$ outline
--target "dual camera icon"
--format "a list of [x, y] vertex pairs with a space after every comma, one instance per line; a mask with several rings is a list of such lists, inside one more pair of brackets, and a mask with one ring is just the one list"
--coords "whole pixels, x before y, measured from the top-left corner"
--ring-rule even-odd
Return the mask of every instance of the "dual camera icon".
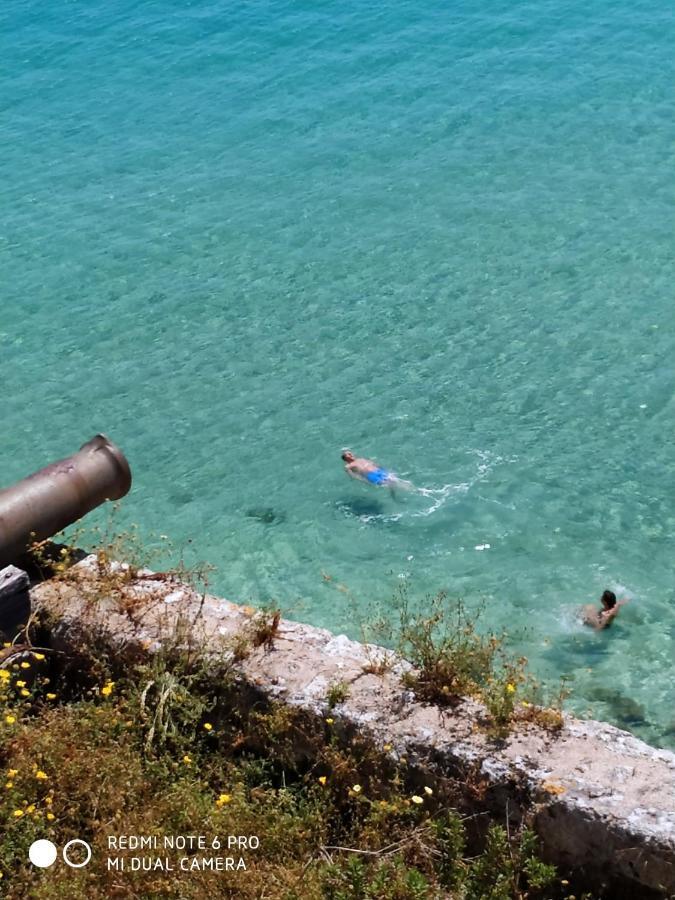
[[[90, 844], [80, 839], [72, 839], [66, 843], [61, 851], [63, 860], [67, 865], [73, 868], [82, 868], [88, 864], [92, 856]], [[45, 839], [34, 841], [29, 849], [29, 861], [38, 868], [49, 868], [56, 860], [58, 853], [58, 849], [52, 841]]]

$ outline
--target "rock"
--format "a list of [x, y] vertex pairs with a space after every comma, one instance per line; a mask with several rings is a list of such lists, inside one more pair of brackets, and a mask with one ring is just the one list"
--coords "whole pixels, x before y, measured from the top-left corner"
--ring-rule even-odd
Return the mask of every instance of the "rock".
[[252, 508], [246, 511], [247, 517], [256, 519], [262, 523], [268, 525], [280, 524], [285, 521], [286, 517], [285, 513], [276, 511], [272, 508], [266, 507], [264, 508]]
[[29, 578], [26, 572], [14, 566], [10, 565], [0, 570], [0, 631], [3, 636], [3, 640], [12, 641], [28, 621], [30, 614]]
[[631, 698], [623, 694], [619, 690], [597, 686], [591, 689], [590, 698], [605, 703], [611, 708], [614, 719], [628, 728], [646, 724], [646, 713], [642, 706]]

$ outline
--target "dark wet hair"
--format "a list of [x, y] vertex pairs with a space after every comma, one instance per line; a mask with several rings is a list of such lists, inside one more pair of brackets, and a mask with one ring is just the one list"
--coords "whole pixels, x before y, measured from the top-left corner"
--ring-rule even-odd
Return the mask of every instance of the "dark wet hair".
[[342, 460], [347, 461], [347, 457], [353, 457], [353, 453], [348, 450], [346, 450], [342, 452], [341, 456]]
[[611, 610], [616, 604], [616, 597], [615, 593], [609, 590], [605, 590], [601, 597], [601, 602], [607, 605]]

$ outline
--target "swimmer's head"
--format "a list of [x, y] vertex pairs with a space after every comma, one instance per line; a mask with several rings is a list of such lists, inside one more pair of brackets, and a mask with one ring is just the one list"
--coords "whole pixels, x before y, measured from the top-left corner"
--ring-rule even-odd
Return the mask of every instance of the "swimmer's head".
[[354, 462], [355, 458], [353, 454], [350, 450], [344, 450], [341, 455], [342, 460], [348, 463]]
[[608, 610], [612, 609], [616, 604], [616, 597], [615, 593], [609, 590], [605, 590], [601, 597], [601, 601], [604, 607]]

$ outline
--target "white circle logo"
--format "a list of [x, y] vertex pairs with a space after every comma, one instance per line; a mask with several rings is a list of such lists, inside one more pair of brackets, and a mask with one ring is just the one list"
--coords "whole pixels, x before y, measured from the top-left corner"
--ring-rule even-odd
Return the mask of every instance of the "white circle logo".
[[[90, 845], [86, 842], [80, 839], [72, 839], [63, 847], [62, 854], [64, 862], [72, 868], [80, 868], [87, 865], [89, 863], [92, 854]], [[84, 849], [85, 847], [86, 857], [83, 862], [74, 862], [70, 861], [67, 855], [68, 849], [77, 845], [81, 845]]]
[[29, 849], [29, 859], [36, 867], [43, 868], [47, 868], [55, 862], [57, 855], [57, 849], [54, 843], [46, 839], [42, 839], [33, 842]]

